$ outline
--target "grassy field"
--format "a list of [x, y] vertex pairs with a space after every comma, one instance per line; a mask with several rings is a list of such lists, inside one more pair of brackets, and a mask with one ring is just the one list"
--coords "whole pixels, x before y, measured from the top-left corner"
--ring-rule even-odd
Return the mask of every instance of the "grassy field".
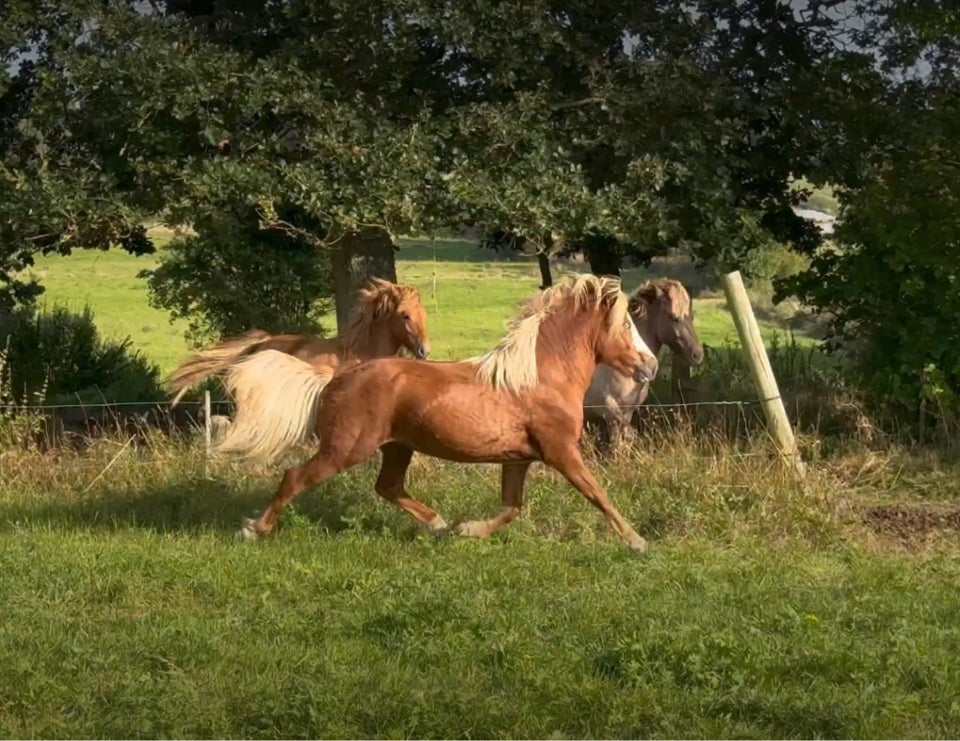
[[[398, 279], [419, 287], [428, 312], [434, 358], [459, 359], [481, 353], [495, 344], [503, 335], [505, 321], [521, 301], [536, 293], [540, 278], [535, 262], [529, 260], [493, 261], [473, 243], [461, 241], [402, 240], [398, 263]], [[63, 304], [77, 311], [88, 303], [104, 336], [116, 339], [127, 337], [165, 372], [175, 367], [188, 352], [183, 323], [171, 323], [166, 312], [150, 307], [144, 283], [136, 274], [157, 264], [154, 256], [135, 257], [115, 250], [77, 252], [69, 257], [51, 256], [39, 258], [33, 272], [47, 289], [44, 298], [47, 305]], [[736, 340], [735, 328], [721, 298], [712, 297], [696, 302], [697, 326], [704, 343], [718, 345]], [[654, 273], [631, 270], [624, 275], [625, 286], [630, 289]], [[784, 331], [784, 325], [774, 320], [760, 322], [767, 336]], [[565, 264], [558, 269], [584, 269], [583, 265]], [[331, 330], [336, 326], [332, 315], [326, 324]]]
[[[376, 466], [365, 466], [301, 498], [270, 540], [248, 545], [233, 540], [239, 517], [263, 506], [278, 478], [218, 467], [205, 479], [198, 446], [160, 441], [136, 451], [107, 440], [81, 455], [7, 452], [0, 481], [0, 735], [7, 737], [421, 737], [441, 738], [766, 737], [956, 737], [960, 730], [960, 567], [955, 533], [867, 527], [863, 507], [902, 500], [904, 483], [927, 490], [939, 480], [956, 503], [956, 469], [930, 460], [912, 470], [877, 467], [867, 451], [819, 464], [805, 493], [782, 477], [759, 443], [736, 456], [716, 442], [682, 437], [655, 439], [612, 462], [592, 464], [621, 510], [651, 542], [651, 553], [640, 558], [625, 551], [587, 504], [553, 473], [535, 468], [523, 517], [490, 541], [432, 540], [371, 492]], [[452, 521], [496, 511], [497, 469], [415, 460], [409, 487]]]
[[[695, 434], [681, 423], [652, 431], [640, 446], [589, 464], [618, 507], [652, 546], [644, 558], [628, 553], [586, 502], [555, 474], [535, 465], [522, 518], [487, 542], [429, 538], [404, 514], [374, 496], [375, 460], [298, 499], [271, 539], [248, 545], [233, 539], [240, 518], [263, 508], [278, 482], [282, 461], [263, 472], [218, 462], [205, 472], [200, 440], [104, 438], [80, 452], [0, 448], [0, 737], [426, 737], [430, 738], [779, 737], [957, 737], [960, 733], [960, 469], [955, 458], [845, 440], [827, 447], [805, 439], [812, 466], [805, 487], [786, 478], [762, 435], [732, 443], [718, 434]], [[422, 288], [437, 357], [464, 357], [492, 346], [513, 306], [537, 289], [536, 266], [526, 262], [488, 262], [472, 244], [404, 242], [399, 277]], [[39, 264], [51, 301], [90, 302], [107, 335], [128, 336], [167, 369], [185, 352], [181, 331], [148, 305], [136, 273], [149, 261], [110, 253], [89, 253]], [[494, 513], [499, 505], [497, 467], [447, 464], [417, 457], [408, 488], [452, 522]], [[706, 343], [723, 344], [734, 332], [719, 298], [697, 300], [697, 324]], [[768, 335], [783, 326], [772, 319], [763, 325]], [[628, 288], [643, 277], [630, 272]]]

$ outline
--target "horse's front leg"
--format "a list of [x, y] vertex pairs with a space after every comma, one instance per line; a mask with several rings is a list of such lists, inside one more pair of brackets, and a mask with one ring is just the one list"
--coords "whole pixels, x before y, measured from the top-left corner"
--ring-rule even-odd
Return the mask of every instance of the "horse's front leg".
[[609, 524], [631, 550], [641, 553], [647, 551], [647, 543], [622, 516], [611, 502], [603, 489], [586, 467], [578, 447], [574, 444], [558, 446], [544, 451], [544, 462], [559, 471], [585, 498], [605, 515]]
[[618, 402], [611, 399], [607, 403], [604, 425], [605, 429], [604, 451], [608, 453], [616, 451], [621, 443], [630, 439], [629, 432], [629, 413], [622, 408]]

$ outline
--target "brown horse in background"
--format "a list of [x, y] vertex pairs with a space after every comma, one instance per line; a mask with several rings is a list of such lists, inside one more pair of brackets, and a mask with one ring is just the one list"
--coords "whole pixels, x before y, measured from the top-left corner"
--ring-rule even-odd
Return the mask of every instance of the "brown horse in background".
[[[680, 282], [670, 279], [657, 279], [645, 282], [630, 295], [629, 311], [642, 337], [656, 356], [665, 344], [671, 349], [675, 356], [692, 366], [700, 365], [705, 354], [693, 324], [692, 303], [688, 292]], [[599, 365], [584, 398], [585, 421], [603, 425], [612, 441], [615, 432], [625, 432], [630, 429], [631, 418], [648, 397], [650, 383], [638, 383], [617, 373], [610, 367]]]
[[309, 441], [315, 428], [315, 415], [320, 393], [332, 377], [341, 369], [368, 359], [396, 355], [404, 348], [421, 360], [429, 354], [425, 311], [416, 288], [374, 278], [359, 294], [359, 303], [345, 334], [331, 339], [291, 334], [271, 335], [260, 330], [253, 330], [240, 337], [225, 340], [192, 356], [172, 373], [166, 384], [169, 391], [176, 393], [173, 403], [177, 403], [189, 388], [213, 375], [224, 375], [224, 384], [236, 401], [236, 416], [223, 438], [215, 444], [215, 451], [260, 459], [271, 459], [296, 444]]
[[502, 511], [491, 519], [462, 522], [457, 531], [463, 536], [486, 537], [520, 514], [525, 477], [532, 462], [540, 460], [558, 471], [606, 516], [609, 523], [631, 550], [644, 551], [647, 545], [618, 512], [584, 464], [578, 444], [583, 425], [582, 399], [598, 362], [643, 382], [655, 377], [658, 362], [640, 336], [627, 310], [627, 300], [617, 279], [584, 275], [564, 280], [535, 297], [513, 320], [511, 330], [495, 349], [481, 357], [462, 362], [420, 362], [397, 358], [370, 360], [339, 373], [326, 388], [318, 416], [319, 450], [310, 460], [287, 471], [270, 505], [257, 520], [243, 520], [241, 536], [252, 539], [271, 533], [281, 512], [297, 495], [382, 451], [381, 469], [375, 488], [378, 494], [408, 512], [434, 532], [445, 532], [448, 526], [436, 512], [406, 493], [404, 482], [414, 451], [451, 461], [502, 463]]

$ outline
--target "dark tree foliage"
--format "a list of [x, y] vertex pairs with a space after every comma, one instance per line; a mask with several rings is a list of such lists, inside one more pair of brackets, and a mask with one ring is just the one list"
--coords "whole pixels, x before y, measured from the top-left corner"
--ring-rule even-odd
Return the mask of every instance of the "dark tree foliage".
[[865, 387], [879, 397], [911, 410], [921, 402], [932, 403], [939, 413], [957, 419], [960, 381], [960, 168], [960, 16], [931, 1], [913, 0], [896, 4], [874, 3], [862, 34], [875, 41], [881, 70], [857, 78], [852, 61], [844, 60], [852, 80], [861, 80], [846, 91], [845, 118], [831, 123], [844, 151], [834, 155], [845, 166], [836, 168], [836, 181], [842, 188], [843, 209], [836, 247], [818, 252], [809, 271], [781, 284], [781, 293], [792, 292], [832, 317], [831, 347], [853, 360], [862, 372]]
[[[177, 312], [219, 312], [195, 320], [196, 331], [222, 331], [229, 321], [299, 325], [332, 292], [344, 303], [366, 271], [393, 272], [391, 238], [403, 233], [430, 233], [466, 221], [542, 244], [546, 234], [586, 250], [595, 271], [617, 273], [623, 259], [639, 264], [677, 247], [722, 269], [742, 264], [746, 254], [777, 241], [814, 257], [812, 270], [787, 287], [836, 317], [835, 338], [857, 352], [876, 387], [915, 400], [929, 377], [956, 389], [957, 365], [946, 319], [953, 313], [956, 193], [957, 14], [936, 1], [712, 0], [474, 2], [263, 0], [39, 0], [5, 3], [0, 13], [0, 305], [29, 300], [38, 289], [15, 278], [37, 253], [119, 244], [138, 254], [151, 249], [140, 225], [147, 219], [198, 226], [198, 238], [181, 242], [152, 280], [155, 300]], [[228, 292], [262, 277], [288, 280], [288, 255], [304, 259], [309, 244], [317, 251], [316, 273], [304, 277], [302, 301], [285, 304], [286, 317], [243, 314]], [[816, 230], [791, 211], [802, 196], [788, 186], [794, 175], [838, 186], [844, 206], [838, 250], [823, 250]], [[225, 295], [200, 305], [204, 273], [233, 275]], [[323, 276], [328, 256], [318, 250], [337, 250], [332, 287]], [[280, 240], [257, 252], [269, 232]]]
[[[314, 244], [299, 235], [262, 227], [252, 208], [240, 213], [224, 211], [202, 217], [194, 224], [195, 234], [176, 238], [162, 254], [160, 267], [141, 274], [147, 278], [153, 304], [169, 309], [174, 317], [187, 320], [190, 339], [199, 344], [222, 336], [238, 334], [252, 327], [278, 333], [293, 332], [322, 334], [321, 316], [332, 307], [328, 298], [332, 292], [332, 274], [329, 253], [318, 251]], [[322, 235], [322, 228], [314, 224], [313, 228]], [[309, 223], [301, 214], [297, 220]]]

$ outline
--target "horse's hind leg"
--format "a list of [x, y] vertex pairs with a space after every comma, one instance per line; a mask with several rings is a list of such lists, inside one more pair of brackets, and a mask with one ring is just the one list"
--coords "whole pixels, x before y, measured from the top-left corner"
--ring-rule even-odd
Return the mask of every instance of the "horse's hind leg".
[[544, 462], [557, 470], [595, 506], [606, 516], [608, 522], [630, 549], [643, 553], [647, 548], [646, 542], [620, 514], [610, 501], [604, 490], [587, 469], [576, 445], [569, 445], [549, 452], [545, 450]]
[[518, 517], [521, 511], [525, 478], [531, 464], [530, 462], [522, 462], [502, 465], [501, 478], [502, 508], [500, 513], [495, 517], [485, 520], [464, 521], [458, 526], [457, 530], [460, 535], [468, 537], [485, 538]]
[[441, 534], [447, 531], [447, 524], [437, 512], [408, 494], [405, 488], [405, 476], [413, 455], [413, 449], [399, 443], [389, 443], [381, 446], [382, 456], [381, 470], [375, 485], [376, 493], [410, 514], [436, 534]]
[[367, 459], [376, 451], [376, 441], [367, 443], [362, 440], [352, 440], [349, 445], [342, 444], [335, 446], [321, 444], [321, 449], [305, 463], [291, 468], [285, 472], [279, 487], [270, 503], [257, 520], [243, 518], [241, 527], [240, 536], [245, 539], [252, 540], [269, 534], [275, 527], [277, 518], [286, 506], [297, 496], [337, 474]]

